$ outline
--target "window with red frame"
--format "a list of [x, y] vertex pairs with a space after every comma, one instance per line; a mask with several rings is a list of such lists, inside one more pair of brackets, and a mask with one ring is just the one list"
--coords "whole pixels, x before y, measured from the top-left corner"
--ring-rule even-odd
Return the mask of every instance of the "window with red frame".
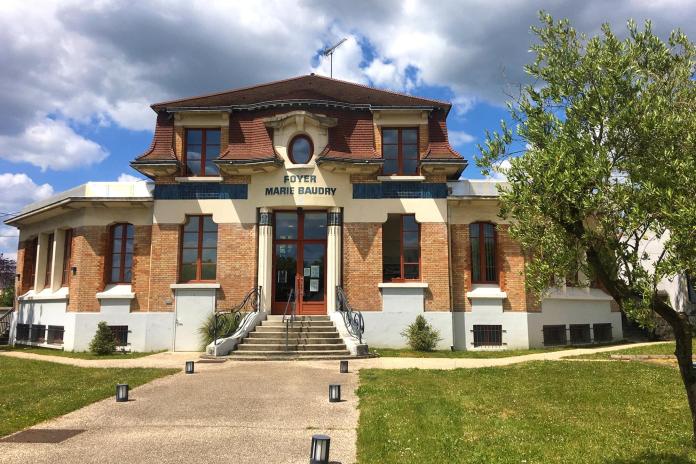
[[418, 280], [420, 276], [420, 229], [414, 215], [389, 215], [387, 221], [383, 226], [383, 281], [388, 282], [411, 280]]
[[64, 247], [62, 276], [61, 285], [66, 287], [69, 283], [72, 252], [72, 242], [73, 232], [71, 228], [65, 231]]
[[213, 162], [218, 159], [220, 153], [220, 129], [186, 129], [185, 154], [185, 163], [188, 176], [216, 176], [220, 174], [218, 168]]
[[44, 288], [51, 288], [52, 272], [52, 262], [53, 254], [54, 238], [54, 234], [52, 233], [48, 235], [47, 242], [47, 249], [45, 265], [45, 271], [44, 278], [45, 276], [44, 284]]
[[132, 224], [124, 223], [121, 223], [112, 225], [111, 232], [111, 255], [109, 278], [109, 283], [130, 283], [132, 279], [132, 271], [134, 240], [134, 228]]
[[382, 128], [382, 136], [383, 174], [388, 175], [414, 175], [418, 173], [418, 128]]
[[211, 216], [188, 216], [187, 220], [182, 229], [181, 252], [180, 281], [184, 282], [201, 281], [214, 281], [216, 277], [217, 245], [217, 224], [213, 221]]
[[498, 276], [496, 262], [496, 225], [489, 223], [472, 223], [469, 228], [471, 249], [472, 275], [472, 283], [498, 283]]

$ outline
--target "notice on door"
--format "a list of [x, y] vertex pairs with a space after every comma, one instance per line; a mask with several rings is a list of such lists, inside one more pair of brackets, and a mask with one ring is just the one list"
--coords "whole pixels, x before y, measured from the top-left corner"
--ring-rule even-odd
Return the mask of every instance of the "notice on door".
[[314, 278], [319, 278], [320, 276], [320, 266], [316, 265], [312, 265], [311, 268], [311, 277]]
[[319, 280], [317, 279], [310, 279], [310, 292], [318, 292], [319, 290]]

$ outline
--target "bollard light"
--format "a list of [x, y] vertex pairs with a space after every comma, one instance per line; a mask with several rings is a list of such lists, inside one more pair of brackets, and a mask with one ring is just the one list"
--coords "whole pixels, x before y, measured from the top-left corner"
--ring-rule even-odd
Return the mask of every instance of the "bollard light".
[[348, 361], [346, 360], [341, 360], [340, 363], [340, 373], [348, 373]]
[[330, 437], [326, 435], [317, 435], [312, 436], [311, 446], [310, 453], [310, 464], [329, 464], [329, 459]]
[[329, 401], [332, 402], [340, 402], [341, 400], [341, 385], [337, 384], [333, 384], [329, 385]]
[[194, 372], [194, 361], [186, 361], [185, 366], [185, 373], [188, 374], [193, 374]]
[[117, 384], [116, 387], [116, 401], [119, 402], [126, 402], [128, 401], [129, 389], [129, 385], [127, 384]]

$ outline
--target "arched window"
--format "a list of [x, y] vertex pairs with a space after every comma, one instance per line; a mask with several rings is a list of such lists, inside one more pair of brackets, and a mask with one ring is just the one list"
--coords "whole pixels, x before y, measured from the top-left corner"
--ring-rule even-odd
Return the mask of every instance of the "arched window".
[[469, 226], [471, 250], [472, 274], [472, 283], [498, 283], [498, 275], [496, 263], [497, 246], [496, 239], [496, 229], [494, 224], [488, 223], [473, 223]]
[[111, 239], [109, 283], [130, 283], [132, 279], [133, 245], [134, 241], [134, 230], [133, 225], [126, 223], [118, 223], [111, 226]]
[[289, 157], [292, 163], [297, 164], [305, 164], [309, 162], [312, 157], [313, 151], [313, 145], [311, 139], [305, 135], [297, 135], [290, 141], [288, 152]]

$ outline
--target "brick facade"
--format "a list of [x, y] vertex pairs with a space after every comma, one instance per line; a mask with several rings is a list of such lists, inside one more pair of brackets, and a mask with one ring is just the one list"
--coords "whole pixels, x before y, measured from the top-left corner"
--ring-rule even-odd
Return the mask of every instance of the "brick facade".
[[217, 297], [217, 309], [222, 310], [228, 310], [240, 303], [245, 295], [257, 285], [257, 260], [258, 240], [256, 224], [218, 224], [217, 272], [217, 280], [221, 285]]
[[100, 303], [96, 297], [96, 293], [100, 292], [104, 289], [105, 277], [105, 261], [107, 253], [109, 236], [108, 227], [104, 226], [82, 226], [73, 229], [72, 256], [72, 264], [77, 270], [76, 275], [71, 276], [69, 286], [69, 298], [68, 311], [82, 312], [89, 311], [100, 311]]
[[150, 261], [152, 230], [152, 226], [148, 225], [134, 226], [134, 246], [132, 274], [132, 292], [136, 295], [131, 304], [131, 311], [147, 311], [148, 307], [148, 298], [150, 282]]
[[447, 228], [446, 223], [420, 223], [421, 237], [421, 280], [427, 283], [428, 287], [425, 294], [425, 309], [431, 311], [450, 311], [449, 260]]
[[352, 307], [357, 310], [366, 311], [379, 311], [382, 307], [382, 300], [378, 285], [382, 280], [382, 223], [344, 223], [343, 228], [343, 286]]
[[453, 311], [471, 311], [471, 301], [465, 296], [471, 287], [471, 271], [469, 231], [469, 224], [452, 224], [450, 227], [451, 234], [452, 264], [452, 285]]
[[151, 267], [149, 301], [148, 311], [174, 311], [173, 292], [170, 286], [178, 280], [178, 251], [181, 225], [175, 224], [153, 224], [152, 228], [151, 261]]

